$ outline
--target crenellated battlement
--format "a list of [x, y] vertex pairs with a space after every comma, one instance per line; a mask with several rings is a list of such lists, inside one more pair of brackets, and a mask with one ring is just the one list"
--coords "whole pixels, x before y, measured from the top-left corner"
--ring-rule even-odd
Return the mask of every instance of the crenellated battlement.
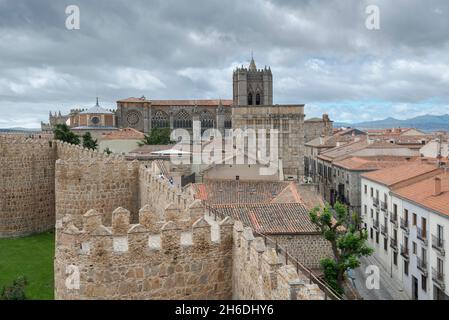
[[[57, 237], [55, 261], [55, 294], [57, 299], [96, 299], [100, 298], [113, 299], [227, 299], [231, 298], [232, 256], [232, 235], [233, 221], [229, 217], [220, 222], [217, 229], [212, 227], [204, 218], [200, 218], [183, 231], [175, 221], [167, 221], [156, 213], [147, 205], [139, 210], [139, 223], [135, 224], [130, 223], [130, 211], [120, 207], [112, 211], [111, 227], [105, 226], [102, 221], [103, 215], [95, 210], [90, 210], [84, 214], [82, 224], [77, 226], [72, 216], [66, 216], [57, 222]], [[70, 288], [66, 284], [68, 273], [75, 268], [79, 273], [79, 287]]]
[[240, 221], [236, 221], [233, 230], [233, 299], [253, 299], [262, 300], [266, 299], [281, 300], [320, 300], [324, 299], [324, 294], [316, 284], [311, 284], [309, 279], [292, 265], [285, 264], [274, 248], [268, 248], [265, 243], [264, 239], [260, 237], [254, 237], [253, 230], [249, 227], [244, 227]]
[[135, 161], [126, 161], [122, 156], [113, 154], [109, 155], [62, 142], [57, 142], [58, 158], [55, 167], [56, 189], [56, 219], [58, 220], [68, 214], [73, 216], [78, 226], [81, 222], [82, 215], [90, 209], [94, 209], [105, 215], [105, 222], [109, 227], [111, 222], [109, 213], [119, 206], [127, 207], [131, 212], [131, 218], [132, 222], [137, 222], [139, 203], [139, 163]]
[[[141, 165], [139, 171], [140, 206], [149, 205], [157, 213], [161, 215], [166, 214], [166, 215], [179, 216], [186, 220], [190, 221], [190, 225], [199, 218], [204, 215], [204, 208], [202, 202], [194, 198], [192, 190], [189, 188], [184, 189], [170, 183], [166, 177], [161, 178], [154, 166], [149, 167]], [[166, 209], [170, 206], [169, 210]]]
[[60, 141], [56, 141], [57, 145], [58, 153], [58, 159], [66, 160], [79, 161], [86, 161], [90, 159], [105, 160], [112, 160], [126, 162], [125, 157], [121, 155], [117, 154], [107, 154], [103, 152], [96, 150], [88, 149], [83, 147], [79, 145], [75, 145]]
[[[220, 239], [229, 239], [232, 235], [233, 220], [228, 217], [219, 223], [219, 231], [212, 235], [211, 226], [203, 217], [194, 222], [189, 229], [182, 230], [175, 221], [168, 221], [160, 217], [151, 210], [147, 205], [139, 211], [139, 224], [130, 224], [130, 211], [120, 207], [112, 212], [112, 226], [108, 227], [103, 225], [102, 214], [93, 208], [84, 214], [81, 226], [76, 226], [74, 219], [69, 215], [57, 222], [58, 236], [58, 245], [74, 255], [84, 255], [94, 257], [101, 251], [103, 255], [126, 254], [133, 256], [136, 252], [150, 254], [156, 252], [163, 254], [179, 254], [181, 250], [201, 249], [206, 252], [214, 246], [220, 248]], [[136, 256], [130, 260], [136, 260]]]

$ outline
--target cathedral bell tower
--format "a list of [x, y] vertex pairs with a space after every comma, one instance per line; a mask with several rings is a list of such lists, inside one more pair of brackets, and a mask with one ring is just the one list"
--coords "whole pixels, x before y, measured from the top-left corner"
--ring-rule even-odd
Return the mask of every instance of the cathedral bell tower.
[[254, 59], [252, 57], [248, 68], [241, 67], [234, 70], [233, 77], [233, 100], [234, 106], [261, 105], [273, 105], [273, 100], [272, 77], [271, 69], [266, 67], [263, 69], [257, 69]]

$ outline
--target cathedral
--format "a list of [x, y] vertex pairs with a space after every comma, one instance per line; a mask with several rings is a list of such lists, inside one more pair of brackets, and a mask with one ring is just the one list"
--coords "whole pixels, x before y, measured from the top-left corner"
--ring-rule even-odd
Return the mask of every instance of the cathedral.
[[[200, 121], [202, 131], [212, 128], [216, 128], [224, 134], [226, 129], [279, 129], [279, 160], [283, 169], [284, 175], [287, 179], [299, 179], [303, 174], [304, 141], [306, 136], [310, 139], [322, 135], [329, 135], [332, 131], [332, 123], [327, 116], [320, 121], [304, 122], [304, 104], [281, 105], [273, 104], [273, 78], [271, 68], [267, 67], [258, 69], [253, 57], [248, 67], [240, 66], [233, 71], [233, 100], [214, 99], [210, 100], [151, 100], [143, 96], [139, 98], [132, 97], [118, 100], [114, 120], [108, 121], [108, 128], [102, 126], [103, 121], [92, 121], [99, 119], [98, 114], [89, 114], [90, 110], [97, 112], [102, 109], [98, 104], [93, 108], [81, 111], [72, 110], [70, 116], [50, 115], [50, 124], [43, 124], [43, 129], [49, 130], [53, 124], [63, 122], [67, 119], [80, 119], [76, 113], [82, 113], [83, 124], [83, 130], [109, 130], [111, 122], [117, 128], [132, 128], [145, 133], [149, 132], [154, 128], [166, 128], [175, 129], [180, 128], [192, 130], [194, 121]], [[69, 125], [74, 129], [82, 123], [73, 120]], [[306, 134], [310, 131], [314, 134]]]

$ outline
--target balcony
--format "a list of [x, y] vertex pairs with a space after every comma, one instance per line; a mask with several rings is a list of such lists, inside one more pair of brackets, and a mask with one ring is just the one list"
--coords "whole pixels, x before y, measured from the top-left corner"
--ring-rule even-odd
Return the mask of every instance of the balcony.
[[440, 287], [440, 289], [444, 290], [445, 289], [444, 278], [444, 273], [441, 271], [436, 270], [438, 269], [432, 268], [432, 279], [435, 284]]
[[396, 252], [398, 248], [397, 243], [397, 239], [396, 239], [392, 237], [390, 237], [390, 247], [394, 249]]
[[400, 220], [400, 226], [408, 235], [409, 231], [409, 224], [408, 220], [406, 220], [402, 218]]
[[408, 246], [401, 245], [400, 253], [404, 258], [408, 260], [409, 258], [409, 250]]
[[441, 255], [445, 255], [444, 244], [444, 240], [439, 237], [432, 235], [432, 248], [436, 249]]
[[423, 276], [427, 276], [428, 273], [427, 264], [426, 260], [419, 257], [417, 257], [417, 268], [425, 275]]
[[388, 226], [386, 225], [381, 225], [381, 233], [386, 236], [388, 236]]
[[373, 227], [378, 230], [379, 230], [379, 220], [373, 219]]
[[422, 241], [423, 245], [426, 245], [426, 247], [428, 242], [427, 239], [427, 231], [424, 229], [418, 227], [417, 230], [417, 238]]
[[398, 227], [398, 223], [397, 214], [398, 213], [390, 212], [390, 221], [396, 229]]
[[373, 199], [373, 203], [374, 207], [378, 208], [379, 206], [379, 199], [374, 197]]
[[386, 202], [381, 202], [381, 206], [380, 206], [382, 211], [387, 212], [388, 212], [388, 206]]

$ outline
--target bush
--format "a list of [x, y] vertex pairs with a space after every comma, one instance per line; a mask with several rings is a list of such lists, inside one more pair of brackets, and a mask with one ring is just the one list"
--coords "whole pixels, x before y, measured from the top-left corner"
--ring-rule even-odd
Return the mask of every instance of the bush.
[[171, 141], [170, 136], [171, 132], [170, 128], [153, 128], [148, 136], [148, 134], [147, 133], [142, 141], [138, 142], [139, 147], [140, 146], [147, 145], [166, 145], [174, 143], [174, 141]]
[[24, 276], [20, 276], [20, 277], [13, 281], [12, 285], [8, 286], [6, 286], [1, 290], [0, 295], [0, 300], [26, 300], [25, 292], [25, 288], [27, 284], [27, 280]]
[[57, 124], [53, 130], [54, 135], [56, 140], [58, 140], [66, 142], [71, 144], [78, 145], [80, 144], [80, 140], [79, 136], [72, 132], [69, 127], [65, 124]]

